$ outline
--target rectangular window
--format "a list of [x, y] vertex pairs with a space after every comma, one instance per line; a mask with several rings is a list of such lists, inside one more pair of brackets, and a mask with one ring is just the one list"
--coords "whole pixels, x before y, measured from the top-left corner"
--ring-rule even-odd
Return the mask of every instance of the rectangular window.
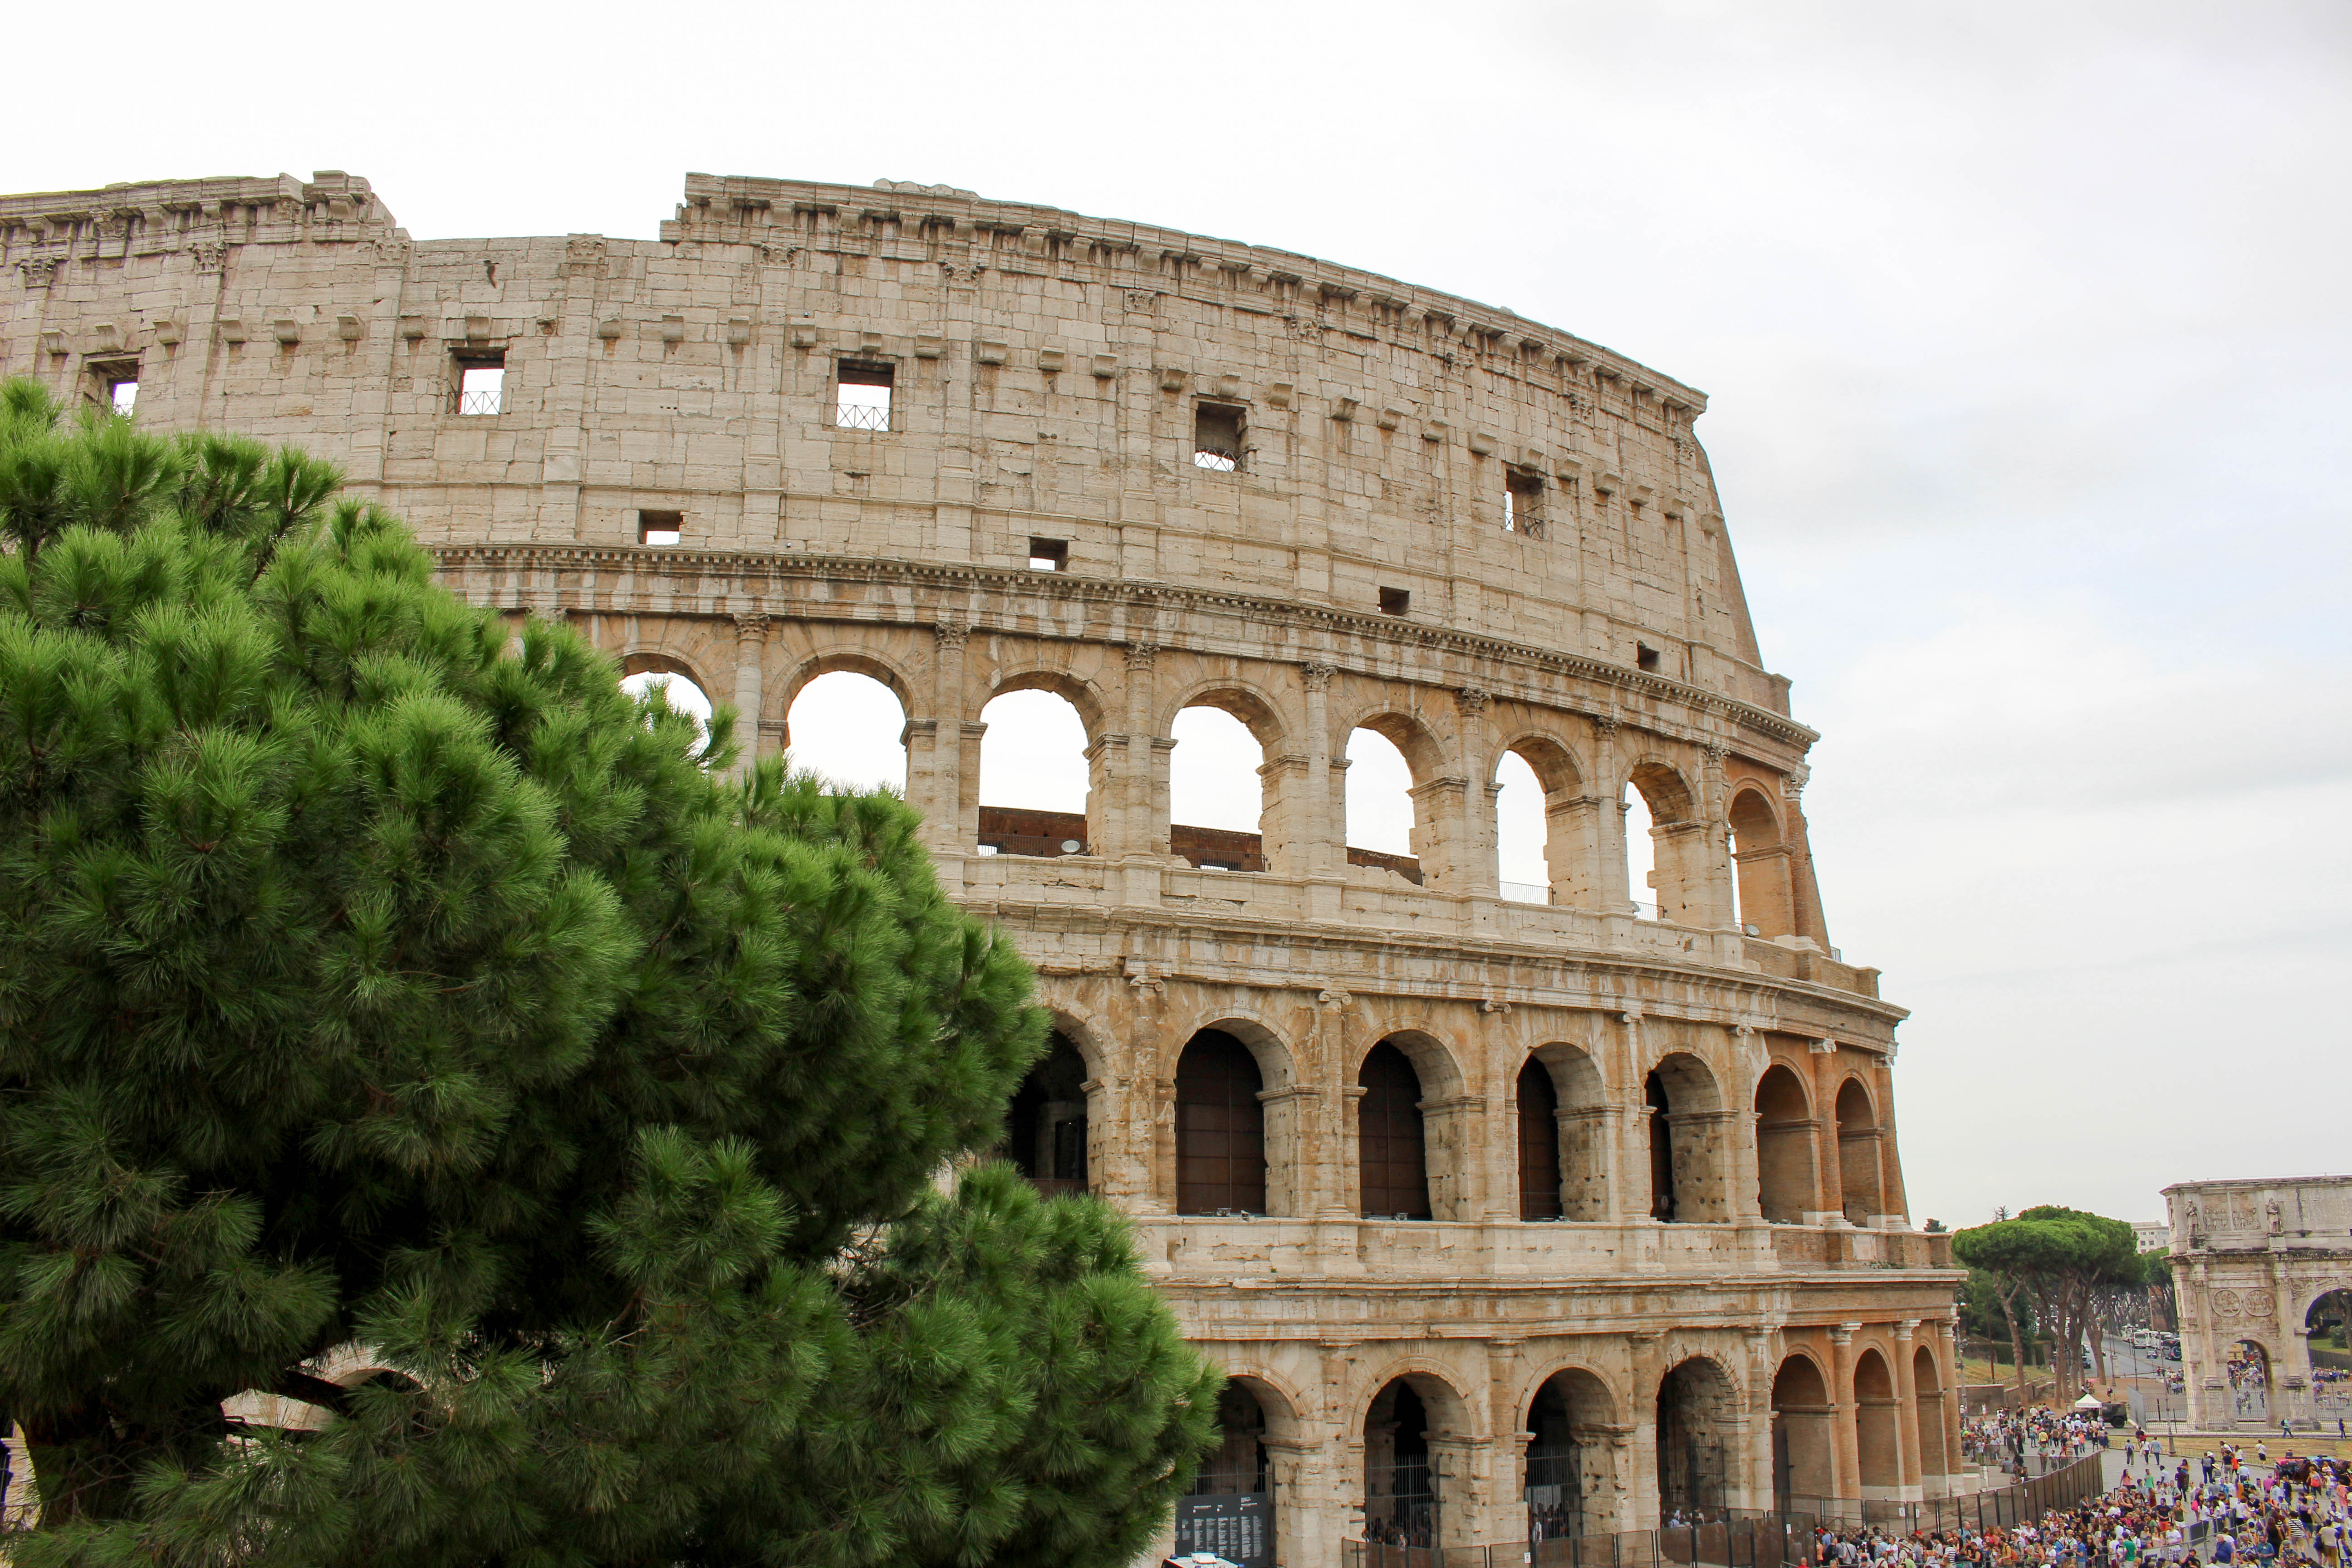
[[640, 543], [652, 546], [674, 546], [681, 543], [683, 515], [681, 511], [650, 510], [641, 510], [638, 514]]
[[1056, 572], [1067, 570], [1067, 542], [1032, 536], [1029, 542], [1029, 565], [1032, 570]]
[[837, 363], [835, 426], [838, 428], [887, 432], [891, 426], [892, 399], [896, 366], [888, 363], [844, 361]]
[[112, 413], [127, 418], [134, 414], [139, 387], [139, 381], [134, 376], [111, 380], [109, 388], [109, 395]]
[[1516, 468], [1506, 470], [1504, 529], [1534, 537], [1541, 536], [1543, 521], [1544, 480], [1539, 473]]
[[1402, 616], [1409, 613], [1411, 597], [1409, 590], [1382, 586], [1379, 591], [1379, 606], [1381, 613], [1393, 616]]
[[1643, 671], [1657, 672], [1663, 668], [1661, 651], [1645, 644], [1637, 643], [1637, 667]]
[[458, 382], [456, 395], [456, 412], [462, 416], [495, 416], [502, 411], [504, 367], [503, 351], [485, 353], [464, 353], [456, 358]]
[[1217, 472], [1237, 471], [1243, 458], [1244, 411], [1239, 405], [1202, 402], [1196, 407], [1196, 426], [1193, 460], [1197, 468]]

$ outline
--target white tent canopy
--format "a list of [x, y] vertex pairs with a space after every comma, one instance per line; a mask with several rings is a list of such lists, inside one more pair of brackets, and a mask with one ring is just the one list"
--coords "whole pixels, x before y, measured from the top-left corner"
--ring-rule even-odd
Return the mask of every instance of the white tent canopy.
[[2103, 1408], [2103, 1402], [2093, 1394], [2087, 1393], [2075, 1402], [2073, 1407], [2077, 1410], [2087, 1411], [2097, 1410]]

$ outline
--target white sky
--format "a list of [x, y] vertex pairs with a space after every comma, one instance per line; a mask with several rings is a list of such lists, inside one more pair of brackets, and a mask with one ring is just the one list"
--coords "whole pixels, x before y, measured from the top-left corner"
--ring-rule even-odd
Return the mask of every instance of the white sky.
[[938, 183], [1316, 253], [1500, 304], [1613, 346], [1712, 394], [1702, 422], [1769, 666], [1794, 676], [1797, 715], [1823, 731], [1807, 803], [1834, 940], [1909, 1007], [1897, 1086], [1912, 1212], [1959, 1223], [2043, 1200], [2152, 1218], [2168, 1180], [2352, 1168], [2345, 996], [2352, 937], [2352, 639], [2347, 636], [2347, 160], [2352, 144], [2352, 6], [2315, 5], [1719, 3], [1202, 7], [622, 5], [217, 6], [194, 28], [184, 10], [127, 0], [103, 16], [53, 5], [11, 19], [17, 58], [86, 62], [135, 38], [137, 91], [100, 111], [75, 69], [17, 72], [18, 135], [0, 153], [0, 188], [20, 192], [155, 177], [342, 168], [365, 175], [419, 237], [590, 232], [651, 237], [689, 171]]

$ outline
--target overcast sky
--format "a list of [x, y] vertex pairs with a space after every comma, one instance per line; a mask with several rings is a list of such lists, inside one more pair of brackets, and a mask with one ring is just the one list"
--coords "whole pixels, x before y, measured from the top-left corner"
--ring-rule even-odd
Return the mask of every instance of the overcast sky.
[[104, 14], [43, 6], [12, 18], [14, 136], [0, 152], [0, 189], [59, 189], [156, 177], [342, 168], [365, 175], [418, 238], [588, 231], [651, 238], [689, 170], [835, 180], [913, 179], [1308, 252], [1505, 306], [1609, 345], [1710, 393], [1702, 423], [1769, 665], [1793, 677], [1796, 715], [1822, 731], [1807, 804], [1833, 940], [1907, 1007], [1896, 1089], [1912, 1213], [1961, 1225], [2038, 1201], [2155, 1218], [2168, 1181], [2351, 1170], [2352, 653], [2347, 476], [2352, 7], [2345, 5], [1769, 4], [1197, 5], [212, 6], [202, 16], [129, 0]]

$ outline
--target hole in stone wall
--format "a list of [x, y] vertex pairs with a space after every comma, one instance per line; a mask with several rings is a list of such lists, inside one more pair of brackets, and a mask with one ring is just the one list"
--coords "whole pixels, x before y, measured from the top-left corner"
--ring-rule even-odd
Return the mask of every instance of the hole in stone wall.
[[883, 431], [890, 429], [896, 367], [887, 363], [844, 361], [837, 363], [835, 422], [836, 428]]
[[1378, 601], [1381, 613], [1394, 616], [1402, 616], [1410, 613], [1411, 595], [1408, 590], [1391, 587], [1381, 587], [1378, 592]]
[[503, 409], [504, 351], [462, 353], [454, 358], [457, 379], [455, 412], [462, 416], [498, 416]]
[[1411, 840], [1415, 820], [1412, 773], [1398, 745], [1372, 730], [1358, 728], [1349, 735], [1345, 780], [1346, 845], [1350, 864], [1386, 867], [1418, 883], [1421, 876]]
[[1644, 644], [1637, 644], [1636, 656], [1637, 667], [1643, 671], [1659, 672], [1662, 668], [1662, 655], [1658, 649]]
[[1180, 710], [1171, 727], [1176, 744], [1170, 760], [1171, 852], [1203, 869], [1261, 871], [1266, 868], [1262, 834], [1263, 785], [1256, 770], [1264, 763], [1263, 747], [1242, 721], [1221, 708], [1196, 705]]
[[1196, 405], [1193, 462], [1197, 468], [1216, 472], [1237, 471], [1243, 458], [1244, 410], [1236, 405], [1203, 402]]
[[1640, 920], [1658, 920], [1658, 897], [1655, 889], [1655, 842], [1653, 834], [1654, 819], [1650, 805], [1638, 787], [1629, 785], [1624, 792], [1623, 832], [1629, 893]]
[[682, 536], [683, 513], [679, 511], [641, 510], [638, 513], [638, 537], [641, 544], [652, 546], [674, 546], [680, 543]]
[[1547, 905], [1550, 900], [1546, 791], [1527, 759], [1513, 752], [1505, 753], [1496, 770], [1496, 781], [1501, 787], [1495, 799], [1498, 880], [1501, 897], [1515, 901]]
[[1031, 536], [1028, 542], [1028, 566], [1034, 571], [1061, 572], [1067, 569], [1068, 545], [1066, 541]]
[[790, 759], [793, 768], [816, 773], [836, 787], [863, 790], [883, 788], [903, 794], [907, 769], [904, 713], [897, 695], [884, 682], [853, 671], [835, 670], [812, 679], [793, 700], [786, 719]]
[[1545, 484], [1541, 474], [1514, 467], [1505, 471], [1505, 530], [1534, 537], [1540, 536], [1543, 525]]
[[979, 846], [983, 853], [1050, 857], [1083, 852], [1089, 838], [1086, 818], [1090, 784], [1086, 752], [1088, 742], [1083, 720], [1069, 700], [1050, 691], [1029, 689], [1000, 694], [982, 710], [986, 726], [981, 746]]

